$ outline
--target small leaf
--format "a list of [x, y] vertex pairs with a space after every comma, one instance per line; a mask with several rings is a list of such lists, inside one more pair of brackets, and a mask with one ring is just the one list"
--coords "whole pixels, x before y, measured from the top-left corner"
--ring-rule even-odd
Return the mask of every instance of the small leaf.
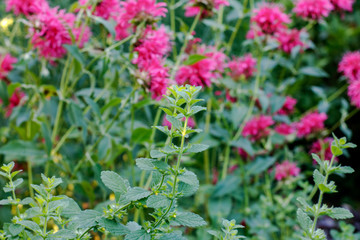
[[151, 240], [151, 235], [149, 234], [144, 230], [138, 230], [136, 231], [129, 233], [131, 234], [126, 235], [125, 240]]
[[191, 147], [187, 149], [186, 152], [187, 153], [197, 153], [202, 152], [208, 149], [209, 147], [208, 145], [198, 144], [194, 144], [190, 146]]
[[109, 220], [110, 219], [101, 218], [98, 222], [100, 226], [104, 228], [113, 235], [117, 236], [121, 235], [125, 235], [129, 233], [130, 231], [127, 227], [122, 224], [115, 221]]
[[182, 226], [191, 227], [198, 227], [207, 225], [203, 218], [196, 214], [191, 212], [178, 212], [176, 215], [175, 219], [173, 221], [177, 224]]
[[29, 230], [33, 230], [32, 231], [40, 233], [41, 231], [40, 226], [34, 222], [32, 221], [27, 220], [23, 220], [17, 223], [29, 229]]
[[167, 114], [166, 118], [172, 125], [174, 128], [181, 131], [183, 127], [182, 124], [182, 122], [178, 119], [172, 116], [168, 115]]
[[187, 60], [183, 62], [183, 65], [192, 65], [197, 63], [202, 60], [207, 58], [206, 56], [197, 54], [193, 54], [192, 56], [191, 54]]
[[122, 177], [116, 173], [111, 171], [105, 171], [101, 172], [101, 179], [102, 181], [105, 185], [107, 187], [114, 192], [122, 193], [123, 194], [127, 192], [127, 187], [128, 187], [126, 183]]
[[161, 158], [166, 157], [166, 154], [163, 153], [157, 150], [151, 150], [150, 155], [152, 158]]
[[170, 203], [170, 201], [166, 196], [160, 195], [151, 195], [147, 200], [146, 205], [150, 208], [155, 208], [153, 209], [168, 207]]
[[314, 181], [316, 184], [316, 185], [320, 186], [319, 185], [324, 183], [325, 179], [325, 177], [316, 169], [313, 173], [313, 177]]
[[313, 222], [310, 218], [303, 210], [299, 209], [297, 211], [297, 219], [300, 225], [304, 231], [309, 232], [313, 224]]
[[322, 77], [328, 77], [328, 74], [323, 70], [317, 67], [313, 67], [309, 66], [308, 67], [304, 67], [299, 70], [299, 73], [309, 76], [317, 77], [321, 78]]
[[115, 29], [115, 24], [113, 22], [109, 21], [106, 20], [100, 17], [96, 16], [91, 16], [91, 18], [92, 18], [97, 22], [103, 25], [112, 36], [115, 37], [116, 34]]
[[79, 49], [76, 45], [69, 45], [65, 44], [63, 45], [66, 50], [83, 66], [85, 63], [85, 59], [83, 55], [81, 53]]
[[151, 192], [142, 188], [138, 187], [134, 187], [134, 188], [129, 189], [126, 195], [125, 195], [128, 200], [132, 201], [136, 201], [140, 199], [142, 199], [148, 197], [151, 193]]
[[66, 229], [62, 229], [57, 232], [48, 236], [46, 239], [75, 239], [77, 235], [72, 231]]
[[330, 213], [329, 216], [334, 219], [340, 220], [341, 219], [347, 219], [352, 218], [354, 217], [352, 213], [348, 210], [344, 208], [332, 208]]

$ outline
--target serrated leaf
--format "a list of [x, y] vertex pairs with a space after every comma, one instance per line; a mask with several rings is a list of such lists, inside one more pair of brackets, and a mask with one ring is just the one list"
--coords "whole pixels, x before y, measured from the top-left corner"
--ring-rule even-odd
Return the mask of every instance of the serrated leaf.
[[11, 202], [7, 199], [2, 199], [4, 200], [0, 200], [0, 206], [3, 205], [9, 205], [10, 203]]
[[46, 239], [75, 239], [77, 235], [72, 231], [66, 229], [62, 229], [57, 232], [48, 236]]
[[183, 182], [190, 185], [197, 187], [199, 187], [199, 181], [195, 173], [194, 173], [190, 171], [187, 171], [182, 174], [178, 176], [179, 181]]
[[102, 217], [102, 213], [94, 210], [86, 210], [81, 212], [72, 218], [71, 225], [75, 225], [76, 228], [90, 228], [97, 225], [97, 221]]
[[297, 211], [297, 219], [300, 225], [304, 231], [308, 232], [312, 226], [313, 225], [313, 221], [310, 218], [303, 210], [299, 209]]
[[127, 191], [127, 185], [125, 181], [121, 176], [114, 172], [110, 171], [104, 171], [102, 172], [101, 173], [101, 179], [102, 181], [105, 185], [107, 187], [114, 192], [117, 193], [125, 194]]
[[23, 220], [17, 223], [27, 228], [32, 231], [40, 233], [41, 231], [40, 226], [34, 222], [32, 221], [27, 220]]
[[172, 232], [174, 233], [167, 233], [163, 235], [158, 239], [160, 240], [186, 240], [186, 238], [181, 235], [181, 231], [180, 233]]
[[186, 152], [187, 153], [197, 153], [202, 152], [208, 149], [209, 147], [208, 145], [198, 144], [194, 144], [190, 146], [191, 147], [187, 149]]
[[149, 234], [144, 230], [139, 230], [135, 231], [130, 233], [131, 234], [126, 235], [125, 240], [149, 240], [151, 239], [151, 235]]
[[313, 172], [313, 177], [314, 181], [316, 184], [316, 185], [320, 186], [319, 185], [324, 183], [325, 179], [325, 175], [324, 177], [317, 169]]
[[8, 228], [12, 236], [16, 236], [21, 232], [24, 230], [24, 226], [17, 224], [10, 224]]
[[163, 153], [158, 150], [151, 150], [150, 155], [152, 158], [162, 158], [166, 156], [167, 155]]
[[190, 109], [191, 115], [194, 115], [201, 111], [205, 111], [207, 109], [206, 107], [196, 106], [192, 106]]
[[347, 209], [343, 208], [332, 208], [330, 213], [329, 216], [334, 219], [340, 220], [341, 219], [347, 219], [352, 218], [354, 217], [352, 213]]
[[134, 188], [129, 189], [126, 195], [125, 195], [128, 200], [132, 201], [136, 201], [140, 199], [142, 199], [148, 197], [151, 193], [151, 192], [142, 188], [138, 187], [134, 187]]
[[207, 225], [207, 224], [203, 218], [196, 214], [191, 212], [178, 212], [176, 215], [175, 219], [173, 221], [179, 225], [189, 227], [198, 227]]
[[181, 121], [178, 119], [172, 116], [168, 115], [167, 114], [166, 118], [172, 125], [175, 129], [180, 130], [182, 130], [183, 126], [181, 125], [183, 125]]
[[336, 168], [335, 167], [335, 171], [336, 173], [349, 174], [354, 173], [355, 171], [354, 169], [348, 166], [340, 166]]
[[150, 208], [155, 208], [153, 209], [168, 207], [170, 203], [170, 201], [166, 196], [160, 195], [151, 195], [147, 200], [146, 205]]
[[98, 222], [99, 226], [104, 228], [113, 235], [116, 236], [125, 235], [129, 233], [130, 233], [130, 231], [127, 227], [122, 224], [115, 221], [109, 220], [110, 219], [101, 218]]

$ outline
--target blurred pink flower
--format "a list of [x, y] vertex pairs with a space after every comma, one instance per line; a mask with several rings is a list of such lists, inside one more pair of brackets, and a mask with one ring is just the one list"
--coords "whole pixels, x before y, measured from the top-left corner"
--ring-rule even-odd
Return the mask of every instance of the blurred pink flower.
[[327, 119], [328, 118], [326, 114], [327, 113], [322, 113], [314, 112], [306, 115], [297, 123], [295, 125], [297, 132], [297, 136], [300, 137], [304, 137], [310, 135], [310, 134], [318, 132], [324, 129], [324, 123]]
[[25, 97], [25, 94], [23, 92], [22, 93], [18, 87], [13, 93], [9, 100], [9, 104], [6, 109], [6, 117], [10, 117], [12, 113], [13, 109], [21, 104], [21, 100]]
[[350, 81], [355, 81], [360, 80], [360, 51], [356, 51], [354, 52], [350, 52], [345, 54], [340, 62], [338, 67], [338, 71], [343, 73]]
[[277, 114], [282, 115], [288, 115], [294, 112], [295, 105], [297, 104], [297, 100], [289, 96], [287, 96], [285, 100], [284, 104], [281, 109], [277, 112]]
[[250, 136], [251, 141], [256, 141], [261, 139], [261, 138], [266, 137], [270, 134], [270, 130], [269, 127], [273, 125], [275, 123], [271, 116], [267, 116], [262, 115], [253, 118], [247, 122], [246, 123], [244, 128], [242, 134], [245, 137]]
[[14, 65], [17, 61], [17, 59], [13, 57], [9, 54], [6, 54], [2, 56], [0, 54], [0, 80], [4, 80], [7, 76], [10, 71], [12, 71], [13, 67], [13, 63]]
[[237, 97], [233, 97], [230, 93], [230, 92], [227, 88], [226, 92], [226, 96], [225, 94], [227, 100], [232, 103], [238, 102], [236, 101], [238, 100]]
[[156, 22], [157, 18], [166, 16], [167, 10], [166, 8], [167, 4], [163, 2], [157, 3], [156, 0], [127, 0], [121, 2], [121, 7], [119, 11], [118, 15], [115, 19], [117, 23], [115, 28], [116, 34], [116, 40], [121, 40], [127, 37], [131, 32], [135, 30], [137, 25], [145, 21], [148, 25]]
[[280, 45], [279, 48], [285, 52], [286, 53], [290, 54], [293, 48], [297, 47], [298, 46], [302, 48], [306, 45], [301, 41], [300, 37], [301, 31], [300, 31], [296, 29], [283, 29], [278, 32], [275, 37], [279, 41]]
[[355, 0], [330, 0], [333, 5], [334, 6], [336, 10], [340, 10], [352, 12], [353, 10], [353, 5], [355, 2]]
[[292, 176], [295, 177], [299, 175], [300, 173], [300, 168], [297, 167], [295, 163], [292, 163], [287, 160], [280, 164], [277, 164], [275, 170], [275, 179], [278, 181], [288, 178]]
[[[112, 17], [117, 16], [118, 12], [120, 12], [120, 1], [118, 0], [103, 0], [99, 2], [98, 2], [93, 13], [93, 15], [101, 17], [107, 20], [111, 18]], [[84, 5], [87, 4], [88, 0], [79, 0], [80, 5]], [[93, 7], [89, 6], [90, 9]]]
[[360, 80], [352, 82], [351, 82], [348, 88], [348, 95], [350, 99], [352, 104], [358, 108], [360, 108]]
[[189, 0], [188, 4], [185, 7], [185, 16], [187, 17], [191, 17], [195, 16], [199, 14], [201, 10], [203, 11], [201, 17], [204, 18], [212, 16], [213, 7], [214, 8], [218, 10], [221, 6], [229, 6], [229, 2], [226, 0], [205, 0], [207, 1], [199, 0]]
[[58, 8], [53, 8], [39, 14], [31, 17], [34, 22], [34, 26], [29, 29], [31, 37], [31, 41], [35, 48], [39, 49], [39, 54], [45, 58], [51, 60], [55, 58], [59, 58], [63, 57], [66, 53], [66, 49], [64, 47], [65, 44], [72, 44], [72, 40], [68, 30], [71, 30], [75, 38], [74, 40], [78, 43], [79, 47], [83, 47], [84, 43], [88, 41], [91, 34], [90, 29], [86, 26], [82, 26], [78, 28], [75, 28], [75, 15], [70, 13], [66, 13], [65, 10], [58, 10]]
[[230, 70], [229, 75], [231, 77], [235, 80], [240, 80], [243, 76], [246, 80], [247, 79], [253, 76], [254, 72], [256, 72], [256, 66], [257, 62], [255, 58], [253, 58], [251, 54], [248, 54], [244, 56], [239, 58], [233, 58], [233, 60], [228, 63], [228, 66]]
[[164, 67], [164, 64], [157, 60], [153, 60], [150, 66], [148, 66], [145, 70], [149, 73], [150, 77], [150, 91], [152, 94], [152, 98], [158, 100], [160, 100], [166, 92], [169, 84], [169, 69], [166, 67]]
[[282, 123], [278, 125], [275, 128], [275, 130], [278, 134], [283, 135], [289, 135], [295, 132], [295, 130], [293, 126], [285, 123]]
[[334, 8], [330, 1], [328, 0], [297, 0], [295, 4], [295, 8], [293, 10], [296, 14], [296, 15], [306, 19], [319, 20], [320, 20], [325, 17], [327, 17]]
[[261, 30], [257, 25], [252, 24], [250, 27], [250, 28], [246, 35], [246, 39], [254, 39], [258, 37], [264, 36], [264, 34]]
[[209, 87], [211, 84], [213, 79], [217, 78], [217, 74], [213, 73], [216, 69], [216, 62], [213, 61], [213, 59], [208, 58], [200, 61], [192, 65], [186, 66], [182, 66], [177, 72], [175, 79], [176, 81], [179, 85], [188, 84], [195, 86], [205, 86]]
[[280, 5], [274, 4], [269, 4], [265, 3], [259, 8], [254, 10], [254, 15], [251, 19], [251, 23], [252, 22], [256, 23], [258, 27], [259, 26], [263, 33], [268, 34], [273, 34], [286, 27], [285, 24], [287, 24], [291, 22], [290, 17], [286, 14], [283, 11]]
[[[324, 160], [331, 160], [332, 156], [331, 148], [331, 144], [333, 140], [333, 139], [329, 137], [322, 140], [318, 140], [313, 143], [310, 150], [310, 154], [313, 153], [319, 155], [321, 158], [323, 153], [324, 155]], [[313, 163], [316, 164], [316, 162], [314, 159]]]
[[7, 0], [5, 1], [6, 5], [6, 11], [13, 11], [15, 15], [18, 15], [23, 14], [26, 16], [37, 14], [49, 8], [49, 6], [46, 0]]

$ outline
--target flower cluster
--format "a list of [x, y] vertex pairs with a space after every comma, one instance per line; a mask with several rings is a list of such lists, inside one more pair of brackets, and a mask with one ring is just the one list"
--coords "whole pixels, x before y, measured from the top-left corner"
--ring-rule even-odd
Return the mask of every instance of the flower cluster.
[[17, 59], [13, 57], [9, 54], [6, 54], [2, 56], [0, 54], [0, 80], [6, 80], [6, 78], [9, 73], [13, 68], [13, 63], [14, 65], [17, 61]]
[[352, 52], [345, 54], [340, 63], [338, 68], [339, 72], [342, 72], [349, 82], [348, 94], [353, 105], [354, 105], [359, 108], [360, 108], [360, 51], [355, 51], [357, 52]]
[[297, 0], [296, 3], [295, 7], [293, 10], [296, 14], [296, 15], [306, 19], [310, 19], [318, 21], [325, 17], [327, 17], [334, 8], [335, 7], [331, 4], [330, 0]]
[[293, 113], [294, 111], [295, 105], [297, 104], [297, 100], [289, 96], [287, 96], [285, 100], [284, 104], [281, 109], [277, 112], [277, 114], [282, 115], [288, 115]]
[[275, 170], [275, 179], [279, 181], [286, 179], [292, 176], [295, 177], [299, 175], [300, 173], [300, 168], [297, 167], [295, 163], [292, 163], [287, 160], [280, 164], [277, 164]]
[[6, 5], [6, 11], [13, 11], [15, 15], [25, 14], [23, 15], [28, 16], [35, 14], [41, 13], [45, 10], [49, 9], [49, 6], [46, 0], [7, 0], [5, 1]]
[[[331, 144], [333, 140], [332, 138], [328, 137], [329, 138], [321, 139], [320, 139], [314, 142], [311, 147], [310, 152], [318, 155], [324, 158], [324, 160], [331, 160], [332, 156], [331, 148]], [[314, 159], [313, 163], [316, 164], [316, 162]]]
[[10, 117], [12, 113], [14, 108], [20, 105], [22, 100], [25, 96], [25, 95], [18, 87], [13, 93], [9, 99], [9, 104], [6, 109], [6, 117]]
[[[101, 17], [107, 20], [111, 18], [115, 18], [120, 10], [120, 1], [118, 0], [103, 0], [98, 3], [97, 4], [94, 10], [93, 15]], [[84, 5], [88, 4], [88, 0], [79, 0], [80, 5]], [[91, 9], [91, 6], [89, 6], [89, 9]]]
[[282, 29], [276, 34], [275, 38], [278, 40], [279, 44], [279, 48], [286, 53], [290, 54], [291, 53], [293, 48], [297, 47], [304, 48], [305, 46], [301, 39], [301, 35], [302, 31], [300, 29], [300, 31], [296, 29]]
[[347, 11], [352, 12], [353, 10], [353, 5], [355, 2], [355, 0], [330, 0], [336, 10], [343, 11]]
[[253, 76], [253, 75], [256, 71], [256, 67], [257, 61], [253, 58], [251, 54], [248, 54], [243, 57], [235, 58], [233, 58], [233, 60], [228, 62], [228, 67], [230, 71], [229, 76], [236, 81], [240, 79], [248, 79]]
[[192, 17], [198, 15], [201, 11], [201, 18], [204, 18], [209, 17], [213, 15], [213, 11], [214, 9], [218, 10], [221, 6], [229, 6], [229, 2], [226, 0], [190, 0], [186, 6], [185, 9], [185, 16], [188, 17]]
[[267, 136], [271, 133], [269, 127], [273, 125], [275, 123], [271, 116], [268, 116], [260, 115], [249, 120], [245, 125], [242, 134], [245, 137], [250, 136], [251, 141], [256, 141], [261, 139], [262, 138]]
[[311, 112], [304, 116], [299, 122], [295, 124], [297, 132], [297, 136], [300, 137], [305, 137], [318, 132], [324, 129], [324, 123], [327, 119], [327, 115], [325, 113]]

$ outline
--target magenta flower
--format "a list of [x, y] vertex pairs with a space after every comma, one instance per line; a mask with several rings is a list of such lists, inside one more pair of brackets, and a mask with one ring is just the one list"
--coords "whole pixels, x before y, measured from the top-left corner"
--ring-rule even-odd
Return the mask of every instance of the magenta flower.
[[17, 61], [17, 59], [13, 57], [9, 54], [6, 54], [2, 56], [0, 54], [0, 80], [5, 80], [5, 79], [9, 73], [13, 68], [13, 63], [14, 65]]
[[302, 32], [296, 29], [288, 29], [290, 30], [285, 29], [278, 32], [275, 37], [279, 42], [279, 48], [286, 53], [290, 54], [293, 48], [294, 48], [298, 46], [302, 49], [305, 45], [301, 40], [300, 36]]
[[255, 58], [253, 58], [251, 54], [248, 54], [243, 57], [238, 58], [234, 58], [233, 60], [228, 63], [228, 68], [230, 69], [229, 76], [233, 78], [236, 81], [242, 78], [248, 79], [253, 76], [253, 75], [256, 71], [256, 66], [257, 62]]
[[269, 127], [273, 125], [275, 123], [271, 116], [266, 116], [262, 115], [253, 118], [246, 123], [244, 128], [242, 134], [245, 137], [250, 136], [251, 141], [256, 141], [268, 136], [270, 134], [270, 130]]
[[[120, 11], [120, 1], [118, 0], [103, 0], [98, 3], [97, 4], [93, 13], [93, 15], [101, 17], [107, 20], [113, 17], [117, 16], [117, 15]], [[79, 1], [80, 5], [84, 5], [87, 4], [88, 0], [81, 0]], [[91, 9], [91, 6], [88, 7]]]
[[199, 0], [190, 0], [186, 6], [185, 7], [185, 16], [188, 17], [192, 17], [197, 15], [202, 11], [203, 11], [201, 17], [204, 18], [212, 16], [213, 10], [216, 9], [218, 10], [221, 6], [229, 6], [229, 2], [226, 0], [205, 0], [207, 1]]
[[25, 96], [25, 94], [23, 92], [22, 93], [18, 87], [13, 93], [9, 100], [9, 104], [6, 109], [6, 117], [10, 117], [14, 108], [20, 105], [22, 100]]
[[278, 181], [282, 181], [280, 180], [286, 179], [292, 176], [293, 177], [295, 177], [299, 175], [300, 173], [300, 168], [297, 167], [295, 163], [292, 163], [287, 160], [280, 164], [277, 164], [275, 170], [275, 179]]
[[347, 11], [352, 12], [353, 10], [353, 5], [355, 2], [355, 0], [330, 0], [333, 5], [337, 11], [338, 10]]
[[212, 80], [217, 78], [217, 74], [213, 73], [216, 69], [216, 64], [212, 59], [208, 58], [200, 61], [192, 65], [188, 66], [182, 66], [178, 71], [175, 78], [176, 82], [180, 85], [189, 84], [195, 86], [207, 86], [207, 87], [211, 86]]
[[286, 14], [283, 11], [280, 5], [272, 4], [261, 4], [263, 5], [259, 8], [254, 10], [254, 15], [251, 19], [251, 22], [256, 23], [256, 25], [260, 28], [263, 33], [268, 34], [273, 34], [286, 27], [285, 24], [287, 24], [291, 22], [290, 17]]
[[358, 108], [360, 108], [360, 80], [350, 83], [348, 89], [348, 95], [350, 99], [352, 104]]
[[295, 105], [297, 104], [297, 100], [289, 96], [287, 96], [285, 100], [284, 104], [281, 109], [277, 112], [277, 114], [282, 115], [288, 115], [294, 112]]
[[75, 14], [67, 13], [63, 10], [59, 10], [56, 8], [50, 9], [35, 16], [32, 16], [32, 20], [34, 21], [34, 26], [29, 29], [31, 37], [31, 41], [34, 47], [38, 49], [40, 55], [47, 59], [51, 60], [62, 57], [66, 54], [66, 50], [64, 47], [65, 44], [72, 44], [73, 42], [69, 33], [69, 27], [71, 30], [75, 38], [74, 40], [78, 43], [79, 47], [83, 46], [85, 42], [87, 42], [91, 34], [89, 28], [85, 26], [79, 28], [75, 28]]
[[[326, 138], [324, 139], [315, 141], [312, 145], [310, 150], [310, 154], [313, 153], [319, 155], [320, 157], [324, 157], [324, 160], [331, 160], [332, 156], [331, 148], [331, 144], [333, 140], [332, 138]], [[316, 164], [316, 162], [314, 159], [313, 163]]]
[[257, 25], [252, 24], [250, 27], [250, 28], [246, 35], [246, 39], [254, 39], [258, 37], [264, 36], [265, 35]]
[[310, 19], [318, 21], [322, 19], [323, 18], [327, 17], [334, 8], [330, 1], [328, 0], [297, 0], [295, 6], [296, 7], [292, 10], [296, 13], [296, 15], [306, 19]]
[[291, 134], [295, 132], [295, 130], [293, 126], [285, 123], [282, 123], [278, 125], [275, 128], [275, 132], [279, 133], [278, 134], [286, 136]]
[[354, 52], [350, 52], [344, 55], [338, 67], [338, 71], [343, 73], [350, 81], [350, 82], [360, 80], [360, 51], [356, 51]]
[[326, 114], [327, 113], [322, 113], [314, 112], [308, 114], [301, 119], [300, 122], [296, 123], [295, 125], [297, 132], [297, 136], [300, 137], [304, 137], [318, 132], [324, 129], [324, 123], [327, 119], [328, 118]]
[[151, 24], [155, 22], [160, 17], [165, 17], [167, 12], [166, 6], [167, 6], [165, 2], [156, 3], [156, 0], [127, 0], [122, 2], [121, 3], [121, 7], [119, 11], [118, 15], [115, 19], [117, 23], [115, 28], [116, 34], [116, 39], [121, 40], [127, 37], [131, 32], [135, 30], [137, 25], [145, 21], [147, 24]]
[[166, 67], [164, 67], [164, 64], [158, 60], [153, 60], [149, 67], [148, 65], [144, 70], [148, 72], [150, 77], [150, 86], [149, 88], [153, 99], [160, 100], [166, 92], [169, 84], [169, 69]]
[[45, 10], [50, 9], [46, 0], [6, 0], [6, 11], [13, 11], [15, 15], [18, 15], [23, 14], [27, 16], [40, 13]]

